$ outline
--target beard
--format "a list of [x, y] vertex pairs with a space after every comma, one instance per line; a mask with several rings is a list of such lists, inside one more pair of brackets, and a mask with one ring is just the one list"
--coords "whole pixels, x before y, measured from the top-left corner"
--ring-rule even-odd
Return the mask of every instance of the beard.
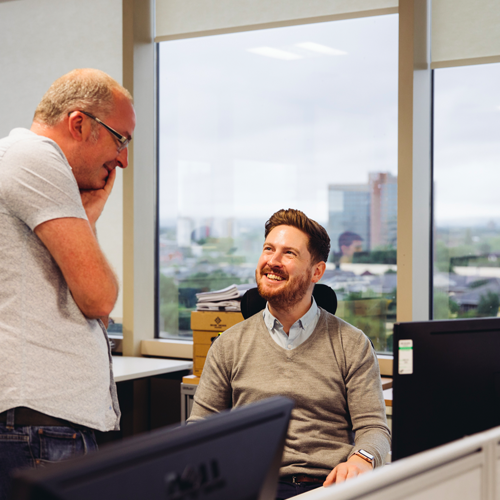
[[[311, 284], [312, 272], [310, 268], [305, 275], [291, 278], [283, 273], [278, 273], [266, 267], [260, 273], [256, 270], [256, 280], [259, 294], [270, 303], [273, 308], [283, 310], [289, 310], [303, 299], [308, 291]], [[283, 286], [275, 290], [266, 289], [261, 276], [271, 272], [289, 280]]]

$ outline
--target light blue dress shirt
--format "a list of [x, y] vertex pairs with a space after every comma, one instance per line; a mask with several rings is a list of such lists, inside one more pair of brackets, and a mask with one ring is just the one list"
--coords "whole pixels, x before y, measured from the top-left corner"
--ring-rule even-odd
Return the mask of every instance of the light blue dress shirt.
[[291, 350], [299, 346], [309, 338], [313, 332], [317, 324], [320, 315], [320, 311], [313, 296], [311, 306], [307, 313], [295, 322], [291, 327], [288, 335], [284, 332], [283, 325], [270, 312], [267, 303], [263, 313], [263, 318], [266, 325], [272, 338], [278, 345], [287, 350]]

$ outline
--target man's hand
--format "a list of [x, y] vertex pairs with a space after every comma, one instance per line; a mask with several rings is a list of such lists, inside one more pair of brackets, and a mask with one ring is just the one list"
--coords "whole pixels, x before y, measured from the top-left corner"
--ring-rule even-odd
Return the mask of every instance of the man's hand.
[[92, 190], [80, 190], [81, 200], [92, 228], [95, 234], [95, 225], [102, 212], [112, 190], [116, 176], [116, 168], [110, 171], [104, 187], [100, 189]]
[[367, 472], [373, 470], [373, 466], [369, 463], [356, 455], [353, 455], [345, 462], [338, 464], [327, 477], [322, 486], [328, 486], [334, 483], [340, 483], [346, 480]]

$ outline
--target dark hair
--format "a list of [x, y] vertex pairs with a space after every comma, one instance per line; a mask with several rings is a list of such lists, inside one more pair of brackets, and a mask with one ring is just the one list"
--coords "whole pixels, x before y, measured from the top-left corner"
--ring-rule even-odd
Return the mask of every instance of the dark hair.
[[339, 236], [338, 242], [339, 246], [339, 250], [341, 250], [343, 245], [344, 246], [350, 246], [353, 242], [354, 241], [364, 241], [362, 237], [358, 234], [353, 232], [347, 231], [346, 231]]
[[276, 227], [282, 225], [286, 225], [295, 227], [305, 233], [309, 237], [307, 247], [310, 254], [312, 263], [315, 264], [321, 261], [327, 262], [330, 250], [330, 239], [325, 229], [317, 222], [309, 218], [301, 211], [293, 209], [282, 209], [272, 215], [265, 225], [265, 238]]

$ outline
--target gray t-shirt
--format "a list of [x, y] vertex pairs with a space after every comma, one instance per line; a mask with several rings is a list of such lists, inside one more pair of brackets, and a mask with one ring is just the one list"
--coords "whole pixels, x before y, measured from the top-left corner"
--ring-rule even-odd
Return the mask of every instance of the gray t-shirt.
[[103, 431], [118, 429], [120, 416], [112, 370], [112, 360], [106, 331], [100, 321], [86, 318], [76, 304], [59, 268], [49, 252], [33, 231], [36, 226], [48, 220], [71, 217], [87, 219], [74, 175], [62, 151], [55, 142], [25, 129], [14, 129], [7, 138], [0, 139], [0, 339], [0, 412], [19, 406], [25, 406], [52, 416]]

